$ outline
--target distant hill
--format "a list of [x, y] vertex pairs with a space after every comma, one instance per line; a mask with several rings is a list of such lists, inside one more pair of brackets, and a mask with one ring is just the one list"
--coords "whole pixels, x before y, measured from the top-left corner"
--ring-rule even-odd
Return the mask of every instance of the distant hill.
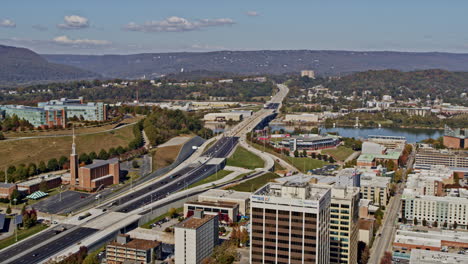
[[262, 51], [224, 51], [200, 53], [185, 52], [181, 53], [155, 53], [128, 55], [105, 55], [101, 56], [87, 55], [43, 55], [51, 62], [69, 65], [99, 73], [106, 77], [113, 78], [154, 78], [163, 75], [180, 73], [183, 68], [184, 72], [201, 71], [208, 71], [248, 75], [296, 73], [304, 69], [310, 69], [315, 70], [317, 74], [324, 76], [345, 74], [370, 70], [376, 70], [393, 69], [403, 71], [409, 71], [429, 69], [441, 69], [451, 71], [468, 71], [468, 54], [440, 53], [435, 52], [425, 53], [401, 52], [368, 52], [334, 51], [290, 50]]
[[100, 75], [87, 70], [83, 70], [72, 66], [51, 63], [36, 53], [28, 49], [0, 45], [0, 85], [22, 84], [36, 82], [59, 81], [74, 80], [95, 78], [99, 78]]

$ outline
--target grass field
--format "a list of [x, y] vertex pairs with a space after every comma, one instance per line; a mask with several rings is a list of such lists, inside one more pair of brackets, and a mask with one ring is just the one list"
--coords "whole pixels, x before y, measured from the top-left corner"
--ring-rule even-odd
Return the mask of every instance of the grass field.
[[[47, 228], [47, 225], [38, 224], [28, 229], [22, 230], [18, 230], [18, 241], [22, 240], [39, 232]], [[0, 240], [0, 249], [6, 248], [7, 247], [15, 243], [15, 236], [14, 234], [6, 239]]]
[[235, 186], [233, 186], [227, 189], [238, 191], [249, 192], [253, 192], [267, 183], [270, 182], [279, 177], [277, 174], [273, 173], [267, 173], [263, 175], [253, 179], [246, 181]]
[[330, 163], [315, 159], [309, 158], [303, 158], [297, 157], [299, 158], [293, 157], [286, 157], [285, 161], [286, 160], [300, 171], [304, 173], [305, 173], [310, 170], [322, 167], [325, 165], [331, 164]]
[[188, 186], [188, 188], [192, 188], [198, 186], [215, 181], [219, 180], [233, 172], [231, 171], [225, 170], [221, 170], [217, 173], [213, 174], [202, 180], [192, 184]]
[[248, 169], [263, 168], [264, 166], [264, 162], [261, 158], [244, 148], [240, 146], [238, 146], [236, 150], [232, 156], [227, 160], [227, 165], [230, 166], [240, 167]]
[[[52, 137], [29, 139], [14, 141], [0, 141], [0, 168], [12, 165], [17, 165], [23, 163], [27, 165], [31, 162], [38, 163], [43, 160], [46, 164], [49, 159], [58, 158], [63, 155], [68, 157], [71, 151], [72, 137], [68, 136]], [[88, 135], [76, 136], [77, 151], [79, 154], [94, 151], [98, 154], [101, 149], [109, 150], [112, 146], [115, 148], [119, 146], [127, 147], [128, 144], [134, 137], [132, 130], [133, 126], [130, 126], [114, 131]]]
[[343, 161], [347, 158], [352, 154], [355, 152], [350, 148], [349, 148], [342, 146], [338, 146], [337, 148], [329, 149], [322, 150], [322, 153], [325, 154], [333, 156], [333, 158], [339, 161]]
[[177, 157], [183, 145], [172, 145], [174, 146], [169, 146], [165, 147], [157, 148], [151, 151], [153, 164], [153, 171], [167, 166], [173, 163]]
[[[20, 137], [44, 136], [53, 135], [72, 135], [73, 131], [71, 127], [67, 129], [47, 130], [37, 131], [38, 130], [30, 131], [4, 132], [5, 137], [9, 138]], [[100, 132], [112, 129], [119, 124], [123, 125], [133, 123], [138, 121], [144, 118], [144, 116], [138, 116], [126, 119], [125, 119], [120, 122], [116, 124], [108, 124], [100, 126], [90, 127], [75, 127], [75, 134], [77, 135], [81, 134], [90, 133]]]
[[[299, 170], [299, 171], [304, 172], [304, 161], [305, 163], [305, 172], [312, 169], [319, 168], [325, 165], [327, 165], [330, 163], [319, 160], [317, 160], [310, 158], [300, 158], [290, 157], [276, 153], [271, 149], [266, 148], [265, 151], [273, 155], [282, 159], [290, 164]], [[263, 146], [250, 142], [248, 142], [250, 145], [258, 149], [263, 151]]]

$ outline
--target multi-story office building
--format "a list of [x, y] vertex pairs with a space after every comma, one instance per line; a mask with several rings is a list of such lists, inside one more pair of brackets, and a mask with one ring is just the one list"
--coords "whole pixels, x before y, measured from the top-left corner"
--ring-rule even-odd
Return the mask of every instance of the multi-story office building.
[[331, 186], [312, 184], [305, 182], [287, 182], [285, 183], [270, 183], [257, 190], [251, 197], [251, 264], [264, 263], [292, 264], [299, 263], [330, 263], [330, 216]]
[[315, 150], [336, 147], [340, 142], [339, 138], [328, 136], [315, 136], [311, 137], [296, 137], [288, 138], [284, 139], [279, 143], [281, 147], [288, 149], [291, 151], [300, 150]]
[[342, 263], [353, 264], [357, 263], [357, 245], [359, 233], [359, 228], [358, 224], [359, 216], [359, 187], [344, 187], [336, 186], [332, 188], [331, 196], [330, 223], [330, 263]]
[[82, 98], [78, 99], [69, 99], [63, 98], [60, 100], [52, 100], [48, 102], [40, 102], [37, 107], [32, 107], [21, 105], [6, 105], [0, 106], [0, 118], [11, 117], [15, 115], [21, 119], [25, 119], [35, 127], [55, 126], [62, 127], [66, 127], [67, 119], [68, 118], [76, 117], [88, 121], [105, 121], [107, 118], [106, 105], [101, 102], [93, 103], [95, 102], [83, 103]]
[[154, 263], [154, 260], [161, 259], [162, 246], [161, 242], [148, 240], [138, 239], [132, 239], [127, 235], [122, 234], [117, 236], [116, 241], [109, 243], [106, 247], [106, 263], [111, 264], [136, 263], [141, 264], [145, 264]]
[[417, 153], [415, 159], [415, 168], [419, 168], [430, 167], [433, 165], [442, 165], [450, 167], [468, 168], [468, 155], [463, 152], [458, 152], [446, 150], [438, 150], [431, 148], [420, 148]]
[[68, 119], [74, 117], [89, 121], [105, 121], [107, 117], [106, 106], [101, 102], [93, 102], [83, 103], [83, 98], [75, 99], [71, 99], [63, 98], [59, 100], [53, 100], [46, 102], [42, 102], [38, 103], [38, 107], [47, 110], [64, 110]]
[[11, 117], [15, 115], [20, 119], [26, 120], [35, 127], [43, 127], [47, 126], [52, 127], [52, 126], [65, 127], [66, 125], [66, 115], [64, 109], [46, 109], [38, 107], [31, 107], [20, 105], [5, 105], [0, 107], [0, 118]]
[[188, 218], [176, 225], [174, 230], [175, 234], [175, 264], [200, 264], [203, 260], [211, 255], [214, 247], [218, 244], [218, 219], [217, 215], [205, 215], [203, 211], [197, 210], [194, 215]]
[[439, 197], [430, 195], [421, 195], [410, 189], [405, 189], [402, 196], [402, 216], [406, 218], [408, 221], [412, 221], [415, 217], [420, 224], [424, 220], [430, 223], [437, 222], [440, 227], [446, 223], [451, 226], [456, 222], [458, 228], [466, 228], [468, 224], [468, 199], [463, 197], [451, 197], [447, 196], [443, 197]]
[[443, 141], [444, 146], [449, 147], [447, 148], [462, 149], [468, 149], [468, 128], [463, 129], [461, 128], [457, 128], [453, 129], [447, 126], [445, 126]]
[[228, 202], [208, 202], [210, 201], [203, 202], [197, 201], [199, 202], [193, 201], [195, 202], [186, 202], [184, 205], [184, 216], [188, 217], [192, 216], [196, 210], [202, 210], [205, 214], [209, 214], [218, 215], [218, 220], [221, 222], [229, 223], [238, 221], [239, 208], [239, 204]]
[[405, 137], [395, 136], [391, 136], [373, 135], [369, 135], [367, 141], [370, 142], [376, 143], [382, 145], [386, 148], [393, 149], [402, 149], [406, 146], [407, 141]]
[[388, 203], [389, 197], [389, 190], [391, 178], [378, 176], [361, 176], [360, 181], [360, 190], [361, 198], [364, 199], [371, 200], [375, 204], [383, 205], [384, 207]]
[[239, 214], [245, 215], [249, 208], [249, 202], [251, 193], [247, 192], [240, 192], [232, 190], [211, 189], [199, 195], [198, 198], [199, 202], [226, 202], [235, 203], [239, 205]]

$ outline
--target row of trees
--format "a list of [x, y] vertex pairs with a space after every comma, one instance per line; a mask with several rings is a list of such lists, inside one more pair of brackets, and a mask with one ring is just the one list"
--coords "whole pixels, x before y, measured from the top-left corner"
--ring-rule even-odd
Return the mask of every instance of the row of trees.
[[29, 129], [34, 129], [34, 126], [26, 120], [24, 119], [20, 119], [17, 115], [13, 115], [10, 117], [11, 116], [7, 116], [2, 120], [0, 122], [0, 130], [4, 132], [9, 131], [24, 130], [22, 131]]
[[[61, 169], [68, 169], [69, 165], [69, 159], [65, 156], [61, 156], [59, 159], [53, 158], [47, 161], [47, 163], [41, 160], [38, 164], [30, 162], [28, 165], [24, 164], [20, 164], [17, 166], [12, 165], [8, 167], [6, 172], [8, 177], [8, 182], [14, 182], [23, 180], [27, 180], [29, 177], [43, 173], [54, 171]], [[5, 172], [0, 170], [0, 180], [5, 182]]]
[[177, 135], [194, 133], [205, 138], [210, 138], [213, 134], [212, 130], [204, 128], [199, 116], [191, 113], [187, 113], [179, 110], [171, 110], [155, 107], [149, 115], [144, 120], [141, 125], [143, 128], [149, 140], [151, 145], [158, 145]]
[[[273, 92], [274, 86], [272, 82], [266, 82], [262, 83], [235, 81], [232, 83], [220, 83], [214, 82], [210, 85], [198, 83], [187, 87], [171, 85], [165, 82], [160, 86], [154, 86], [148, 81], [137, 81], [131, 86], [116, 85], [105, 87], [101, 86], [102, 82], [98, 81], [81, 81], [78, 85], [67, 83], [56, 83], [33, 85], [16, 89], [19, 95], [10, 95], [0, 94], [0, 101], [6, 101], [10, 103], [30, 103], [64, 97], [75, 98], [82, 96], [90, 100], [113, 101], [124, 101], [136, 99], [136, 90], [139, 90], [139, 99], [143, 98], [146, 100], [162, 100], [209, 99], [210, 96], [219, 97], [226, 97], [232, 100], [241, 101], [254, 101], [256, 97], [270, 96]], [[38, 89], [51, 91], [38, 93]], [[35, 93], [31, 93], [34, 89]]]
[[[329, 157], [329, 155], [313, 152], [312, 152], [310, 156], [312, 159], [316, 159], [325, 161], [330, 163], [334, 163], [337, 161], [330, 155]], [[300, 152], [297, 150], [295, 150], [294, 153], [294, 157], [308, 157], [306, 150], [304, 150], [301, 152]]]
[[[449, 225], [446, 220], [441, 226], [437, 221], [430, 223], [425, 219], [423, 219], [420, 223], [419, 220], [417, 218], [413, 218], [413, 222], [412, 220], [413, 225], [419, 225], [419, 224], [423, 226], [431, 227], [431, 226], [436, 228], [439, 227], [448, 228], [449, 226]], [[458, 226], [458, 224], [455, 220], [454, 223], [450, 225], [453, 229], [456, 229]], [[408, 219], [407, 219], [404, 217], [403, 216], [402, 221], [405, 225], [406, 224], [408, 223]]]

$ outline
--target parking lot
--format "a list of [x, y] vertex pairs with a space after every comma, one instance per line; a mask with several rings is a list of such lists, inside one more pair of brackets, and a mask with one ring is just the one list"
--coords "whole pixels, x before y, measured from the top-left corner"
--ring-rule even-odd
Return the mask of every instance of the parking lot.
[[313, 174], [318, 175], [331, 175], [333, 171], [334, 171], [340, 166], [336, 165], [327, 165], [320, 168], [309, 171]]
[[89, 193], [84, 193], [73, 191], [65, 191], [60, 194], [55, 195], [50, 197], [35, 204], [34, 208], [41, 212], [53, 214], [57, 214], [68, 213], [82, 204], [84, 205], [90, 202], [90, 199], [93, 199]]

